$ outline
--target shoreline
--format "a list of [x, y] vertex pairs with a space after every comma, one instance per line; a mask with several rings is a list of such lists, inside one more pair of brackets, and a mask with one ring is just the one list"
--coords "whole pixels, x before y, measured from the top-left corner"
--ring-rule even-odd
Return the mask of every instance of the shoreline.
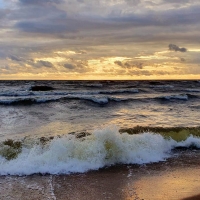
[[71, 200], [84, 200], [88, 199], [93, 200], [109, 199], [130, 200], [134, 199], [138, 200], [175, 199], [181, 199], [186, 200], [199, 199], [200, 195], [199, 187], [200, 173], [199, 165], [200, 163], [200, 151], [191, 151], [178, 152], [173, 157], [161, 162], [143, 165], [118, 165], [101, 169], [97, 171], [89, 171], [89, 173], [65, 175], [43, 175], [36, 174], [29, 176], [0, 176], [0, 199], [30, 200], [34, 199], [47, 200], [45, 199], [59, 200], [63, 200], [67, 199]]

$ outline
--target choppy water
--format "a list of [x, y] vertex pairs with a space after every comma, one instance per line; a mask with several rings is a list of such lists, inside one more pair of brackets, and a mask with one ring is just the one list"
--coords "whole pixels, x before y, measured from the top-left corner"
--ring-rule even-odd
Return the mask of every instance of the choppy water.
[[[82, 172], [92, 169], [97, 169], [111, 164], [122, 163], [126, 164], [131, 163], [137, 164], [155, 162], [165, 159], [170, 156], [171, 150], [177, 147], [191, 147], [200, 148], [200, 127], [200, 81], [0, 81], [0, 135], [1, 139], [0, 150], [0, 174], [28, 174], [41, 172], [42, 173], [59, 173]], [[142, 134], [136, 135], [126, 134], [133, 128], [140, 125]], [[85, 137], [77, 137], [78, 132], [89, 136]], [[48, 88], [33, 88], [36, 86], [48, 86]], [[157, 129], [164, 126], [163, 130]], [[192, 131], [192, 127], [198, 127]], [[16, 143], [12, 141], [19, 141], [19, 144]], [[47, 91], [38, 91], [38, 89], [43, 90]], [[177, 130], [176, 127], [182, 127]]]

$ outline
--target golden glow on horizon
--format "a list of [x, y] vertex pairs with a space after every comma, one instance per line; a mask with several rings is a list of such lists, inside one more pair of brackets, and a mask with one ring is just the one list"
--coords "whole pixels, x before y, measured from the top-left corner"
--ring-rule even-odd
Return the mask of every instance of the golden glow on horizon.
[[200, 76], [198, 75], [189, 75], [191, 76], [185, 75], [178, 75], [180, 76], [174, 75], [168, 76], [164, 75], [156, 76], [155, 75], [149, 76], [128, 76], [124, 75], [110, 76], [100, 75], [102, 76], [92, 75], [87, 75], [87, 77], [85, 76], [78, 75], [60, 74], [49, 74], [51, 73], [45, 74], [36, 74], [38, 75], [29, 74], [25, 73], [27, 74], [21, 74], [15, 75], [17, 74], [5, 75], [0, 77], [1, 80], [200, 80]]
[[190, 49], [189, 52], [200, 52], [200, 49]]
[[[182, 73], [186, 70], [187, 63], [181, 61], [179, 57], [175, 56], [170, 60], [175, 62], [169, 62], [169, 56], [168, 56], [169, 51], [164, 51], [156, 52], [150, 55], [144, 55], [138, 56], [134, 58], [126, 57], [102, 57], [95, 59], [89, 59], [84, 62], [80, 59], [81, 60], [75, 60], [69, 56], [70, 55], [74, 55], [77, 53], [74, 51], [67, 51], [69, 54], [67, 57], [64, 51], [61, 52], [57, 51], [55, 57], [51, 56], [38, 58], [33, 59], [36, 66], [33, 70], [32, 64], [25, 64], [26, 68], [19, 66], [15, 63], [11, 63], [10, 66], [14, 69], [18, 67], [21, 71], [20, 73], [16, 73], [16, 70], [13, 70], [13, 74], [1, 74], [0, 79], [31, 79], [35, 79], [42, 80], [40, 79], [51, 80], [134, 80], [177, 79], [200, 79], [200, 75], [196, 73], [186, 74]], [[37, 66], [37, 62], [41, 61], [48, 62], [54, 67], [46, 67], [41, 65]], [[75, 68], [70, 69], [64, 67], [65, 64], [69, 64], [69, 66], [74, 67], [81, 67], [79, 72]], [[131, 64], [128, 67], [125, 65], [127, 62]], [[86, 68], [86, 70], [81, 70], [82, 66]], [[115, 63], [117, 61], [123, 63], [121, 64]], [[195, 49], [196, 53], [199, 49]], [[142, 64], [140, 67], [140, 61]], [[6, 69], [3, 70], [6, 72]]]

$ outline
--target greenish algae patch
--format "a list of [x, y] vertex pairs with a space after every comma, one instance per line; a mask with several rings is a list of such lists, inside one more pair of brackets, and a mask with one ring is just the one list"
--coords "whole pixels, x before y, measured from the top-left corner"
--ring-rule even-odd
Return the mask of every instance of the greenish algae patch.
[[10, 139], [9, 139], [5, 141], [0, 144], [0, 155], [4, 157], [8, 160], [11, 160], [17, 158], [17, 157], [19, 154], [20, 152], [21, 154], [22, 147], [22, 143], [19, 141], [14, 141]]
[[105, 141], [104, 146], [106, 151], [106, 155], [105, 159], [109, 159], [113, 158], [119, 154], [120, 154], [120, 149], [115, 142], [111, 141], [107, 141], [109, 140]]
[[150, 132], [154, 133], [159, 134], [166, 138], [171, 138], [177, 141], [177, 142], [186, 140], [190, 135], [197, 136], [195, 137], [200, 137], [200, 127], [166, 127], [168, 128], [162, 127], [147, 127], [137, 126], [133, 128], [123, 128], [118, 131], [121, 133], [125, 133], [125, 132], [132, 135], [133, 134], [137, 134], [146, 132]]

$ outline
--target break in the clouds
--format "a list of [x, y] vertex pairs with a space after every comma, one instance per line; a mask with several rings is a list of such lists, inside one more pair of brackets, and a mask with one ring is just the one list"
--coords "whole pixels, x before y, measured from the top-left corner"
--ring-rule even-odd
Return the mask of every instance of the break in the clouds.
[[197, 0], [154, 0], [150, 1], [142, 0], [114, 0], [110, 1], [102, 0], [11, 0], [3, 0], [0, 6], [0, 79], [143, 79], [150, 78], [154, 79], [167, 78], [200, 78], [199, 69], [199, 55], [200, 49], [198, 45], [200, 26], [200, 2]]

